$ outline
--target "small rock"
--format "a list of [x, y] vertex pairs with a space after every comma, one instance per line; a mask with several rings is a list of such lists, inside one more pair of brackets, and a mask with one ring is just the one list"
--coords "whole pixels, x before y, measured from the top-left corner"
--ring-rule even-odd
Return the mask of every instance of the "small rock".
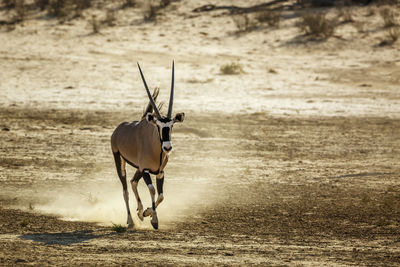
[[7, 127], [3, 127], [2, 130], [3, 131], [9, 131], [11, 130]]

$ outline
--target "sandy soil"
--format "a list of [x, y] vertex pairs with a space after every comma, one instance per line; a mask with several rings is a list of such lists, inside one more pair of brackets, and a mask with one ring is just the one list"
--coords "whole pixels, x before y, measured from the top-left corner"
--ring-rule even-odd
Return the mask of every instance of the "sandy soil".
[[[339, 24], [334, 37], [326, 41], [306, 41], [295, 25], [298, 19], [292, 11], [285, 12], [279, 28], [260, 27], [251, 32], [239, 33], [230, 16], [221, 11], [199, 14], [190, 11], [206, 2], [179, 1], [164, 10], [156, 22], [143, 23], [141, 10], [137, 8], [118, 11], [117, 26], [101, 28], [100, 34], [92, 34], [87, 22], [93, 13], [101, 18], [105, 11], [95, 8], [85, 11], [84, 17], [62, 24], [50, 19], [38, 19], [36, 14], [12, 30], [0, 28], [0, 186], [0, 265], [199, 265], [346, 266], [395, 266], [400, 264], [400, 133], [400, 52], [398, 44], [382, 47], [378, 45], [386, 34], [377, 11], [373, 16], [368, 6], [352, 8], [354, 20], [365, 23], [362, 33], [353, 23]], [[123, 233], [116, 232], [112, 224], [125, 224], [126, 218], [121, 186], [116, 174], [109, 143], [110, 134], [120, 122], [138, 119], [147, 101], [135, 64], [140, 61], [150, 86], [161, 86], [160, 99], [168, 99], [171, 59], [176, 61], [176, 88], [174, 112], [186, 112], [185, 122], [173, 129], [174, 150], [166, 171], [165, 198], [159, 209], [160, 230], [153, 230], [148, 220], [141, 222], [135, 218], [135, 228]], [[232, 62], [241, 63], [245, 73], [238, 75], [221, 75], [220, 66]], [[140, 183], [139, 191], [146, 205], [150, 204], [148, 190]], [[261, 1], [238, 1], [237, 4], [256, 3]], [[131, 194], [131, 207], [135, 210], [136, 205]], [[327, 15], [335, 17], [335, 9]]]

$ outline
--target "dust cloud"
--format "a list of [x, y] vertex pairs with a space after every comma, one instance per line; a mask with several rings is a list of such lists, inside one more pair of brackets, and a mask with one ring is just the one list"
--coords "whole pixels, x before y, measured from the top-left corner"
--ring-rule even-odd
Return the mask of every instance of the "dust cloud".
[[[55, 215], [61, 219], [69, 221], [79, 221], [94, 222], [104, 226], [111, 226], [114, 224], [126, 225], [127, 215], [122, 192], [122, 186], [116, 173], [108, 179], [100, 182], [93, 180], [77, 184], [73, 184], [67, 185], [61, 189], [54, 191], [48, 188], [37, 188], [31, 192], [24, 192], [23, 188], [19, 193], [21, 199], [16, 207], [25, 210], [30, 210], [37, 211], [43, 214]], [[166, 180], [164, 186], [164, 200], [157, 209], [159, 220], [162, 228], [167, 228], [176, 222], [183, 221], [185, 217], [193, 215], [197, 213], [196, 208], [200, 202], [203, 205], [211, 200], [204, 198], [206, 186], [190, 180], [184, 183], [177, 183], [176, 179], [171, 181]], [[134, 195], [129, 185], [129, 203], [135, 226], [138, 229], [152, 229], [148, 217], [141, 222], [136, 214], [137, 203]], [[151, 198], [149, 192], [145, 183], [141, 180], [138, 185], [138, 189], [144, 208], [151, 207]], [[152, 177], [154, 184], [156, 177]], [[115, 178], [114, 182], [111, 178]]]

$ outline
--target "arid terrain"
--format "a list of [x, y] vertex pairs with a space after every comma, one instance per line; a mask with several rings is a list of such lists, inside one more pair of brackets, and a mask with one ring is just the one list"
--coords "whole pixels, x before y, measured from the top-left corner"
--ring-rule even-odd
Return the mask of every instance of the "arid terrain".
[[[210, 2], [181, 0], [172, 2], [158, 11], [156, 18], [144, 20], [145, 6], [117, 8], [118, 0], [107, 8], [115, 8], [113, 26], [106, 24], [106, 8], [99, 3], [84, 10], [79, 17], [62, 21], [45, 15], [45, 11], [27, 11], [22, 22], [0, 24], [0, 265], [13, 266], [17, 264], [43, 266], [70, 265], [175, 265], [354, 266], [400, 266], [400, 42], [388, 43], [388, 29], [380, 11], [388, 6], [353, 6], [337, 8], [281, 8], [279, 25], [270, 26], [261, 22], [246, 27], [246, 20], [253, 21], [255, 13], [233, 14], [227, 8], [198, 12], [192, 11]], [[186, 112], [185, 122], [174, 127], [172, 138], [174, 146], [165, 174], [165, 199], [158, 209], [160, 230], [153, 230], [147, 217], [142, 223], [135, 215], [135, 229], [126, 229], [126, 210], [110, 147], [110, 136], [119, 122], [139, 119], [148, 101], [136, 65], [139, 60], [150, 87], [161, 87], [160, 100], [168, 101], [172, 59], [176, 70], [174, 112]], [[313, 37], [298, 29], [302, 14], [322, 11], [335, 23], [335, 31], [329, 38]], [[269, 1], [218, 1], [218, 5], [252, 6]], [[150, 205], [150, 195], [142, 180], [138, 190], [146, 207]], [[8, 21], [11, 12], [3, 8], [0, 12], [0, 21]], [[238, 71], [230, 75], [224, 71], [223, 66], [238, 66]], [[136, 202], [130, 189], [130, 208], [136, 211]], [[391, 5], [390, 9], [400, 14], [399, 5]], [[128, 177], [133, 175], [135, 169], [128, 167]], [[94, 19], [99, 29], [93, 28]]]

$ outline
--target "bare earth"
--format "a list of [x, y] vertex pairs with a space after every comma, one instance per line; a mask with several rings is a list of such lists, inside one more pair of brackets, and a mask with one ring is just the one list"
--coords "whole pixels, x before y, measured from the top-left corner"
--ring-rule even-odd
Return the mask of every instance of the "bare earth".
[[[399, 266], [400, 259], [400, 44], [382, 47], [378, 45], [384, 34], [378, 14], [370, 16], [366, 6], [353, 9], [355, 21], [365, 21], [368, 31], [360, 34], [353, 25], [340, 24], [335, 36], [326, 41], [304, 41], [295, 24], [297, 19], [285, 13], [279, 28], [262, 27], [250, 32], [238, 33], [230, 16], [221, 11], [197, 14], [190, 11], [206, 2], [200, 1], [175, 1], [155, 22], [142, 23], [140, 9], [121, 9], [116, 26], [101, 29], [100, 34], [91, 34], [86, 19], [93, 13], [104, 15], [101, 10], [89, 9], [85, 17], [60, 25], [56, 20], [30, 19], [10, 31], [0, 27], [0, 265], [163, 265], [361, 266]], [[176, 86], [174, 112], [186, 112], [184, 124], [175, 126], [173, 134], [174, 150], [166, 170], [165, 199], [158, 209], [160, 230], [153, 230], [148, 219], [142, 222], [135, 218], [135, 228], [122, 233], [116, 232], [113, 224], [126, 226], [126, 215], [121, 186], [116, 173], [109, 143], [111, 133], [120, 122], [138, 119], [148, 100], [134, 64], [140, 61], [149, 84], [161, 87], [160, 99], [167, 100], [172, 58], [176, 63]], [[221, 75], [220, 66], [232, 62], [241, 63], [245, 73], [238, 75]], [[146, 205], [150, 205], [150, 194], [142, 182], [139, 192]], [[261, 1], [237, 1], [237, 5], [250, 5]], [[131, 209], [137, 208], [131, 191]], [[336, 11], [332, 10], [328, 14], [333, 17]], [[128, 176], [135, 172], [128, 169]]]

